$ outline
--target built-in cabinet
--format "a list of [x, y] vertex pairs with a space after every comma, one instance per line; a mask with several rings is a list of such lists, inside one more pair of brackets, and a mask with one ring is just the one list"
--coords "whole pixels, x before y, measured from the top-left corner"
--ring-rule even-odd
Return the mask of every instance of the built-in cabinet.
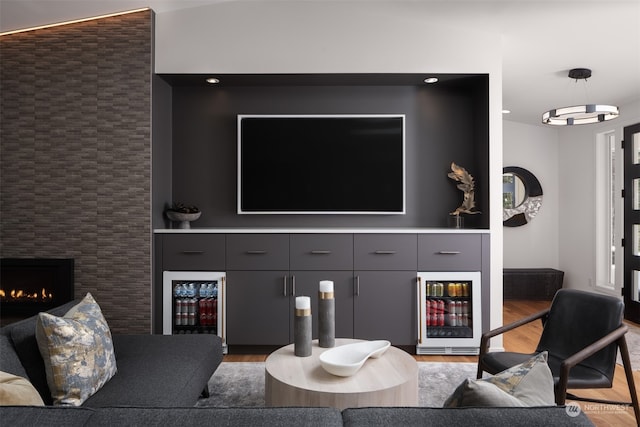
[[387, 339], [395, 345], [402, 345], [409, 346], [416, 341], [415, 315], [414, 292], [416, 280], [416, 271], [375, 271], [355, 271], [358, 289], [354, 301], [354, 337], [364, 339]]
[[290, 343], [290, 301], [287, 279], [289, 274], [288, 270], [259, 270], [255, 271], [227, 271], [227, 284], [232, 283], [231, 292], [227, 291], [227, 341], [229, 346], [240, 345], [282, 345]]
[[[348, 233], [342, 234], [324, 234], [302, 233], [300, 234], [290, 234], [290, 277], [292, 288], [292, 298], [290, 304], [290, 313], [294, 312], [295, 296], [303, 295], [310, 296], [311, 300], [312, 313], [317, 310], [319, 281], [324, 280], [330, 280], [334, 282], [334, 290], [336, 310], [336, 319], [335, 332], [337, 337], [354, 337], [354, 290], [353, 267], [353, 235]], [[318, 337], [318, 322], [312, 322], [313, 334], [314, 339]], [[293, 339], [293, 317], [290, 315], [290, 343]]]
[[229, 345], [282, 345], [290, 343], [290, 303], [292, 288], [289, 278], [289, 234], [235, 234], [226, 236], [227, 267], [228, 283], [233, 283], [233, 291], [227, 293], [227, 305], [233, 309], [228, 310], [227, 341]]
[[354, 309], [354, 337], [365, 339], [387, 339], [398, 345], [410, 345], [415, 342], [416, 332], [415, 325], [414, 292], [417, 268], [417, 234], [355, 234], [354, 239], [354, 270], [355, 286]]
[[[226, 271], [226, 302], [227, 342], [232, 352], [234, 346], [275, 346], [289, 344], [293, 338], [293, 310], [296, 296], [306, 295], [311, 297], [312, 311], [317, 310], [318, 286], [320, 280], [333, 280], [336, 302], [336, 336], [366, 339], [387, 339], [397, 346], [415, 346], [418, 337], [416, 288], [418, 271], [480, 271], [483, 267], [483, 257], [488, 257], [488, 251], [483, 250], [483, 233], [351, 233], [335, 233], [207, 232], [199, 233], [193, 230], [183, 233], [156, 233], [157, 271], [180, 270]], [[313, 335], [317, 339], [317, 322], [313, 323]]]

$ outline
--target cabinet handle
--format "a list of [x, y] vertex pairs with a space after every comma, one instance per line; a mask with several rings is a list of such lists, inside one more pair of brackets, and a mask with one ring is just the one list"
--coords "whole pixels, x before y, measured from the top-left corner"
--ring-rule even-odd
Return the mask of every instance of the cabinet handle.
[[326, 255], [331, 254], [331, 251], [329, 250], [312, 250], [310, 253], [314, 255]]
[[292, 275], [292, 296], [296, 296], [296, 288], [295, 275]]
[[424, 300], [422, 294], [422, 281], [420, 276], [417, 277], [418, 305], [418, 312], [419, 310], [418, 317], [418, 343], [422, 345], [422, 325], [423, 317], [422, 313], [423, 313]]
[[[226, 340], [226, 336], [225, 332], [226, 330], [224, 322], [226, 314], [225, 311], [225, 304], [222, 304], [221, 308], [221, 316], [220, 323], [221, 337], [224, 343]], [[218, 297], [218, 301], [225, 301], [226, 297], [225, 279], [224, 275], [221, 279], [221, 285]]]
[[204, 251], [198, 250], [185, 250], [181, 252], [181, 253], [185, 255], [199, 255], [204, 254]]
[[283, 296], [287, 296], [287, 275], [283, 276]]
[[396, 254], [396, 251], [392, 250], [376, 250], [374, 253], [374, 254], [379, 255], [389, 255]]
[[355, 279], [355, 295], [358, 296], [359, 296], [360, 290], [360, 283], [359, 276], [356, 276]]
[[461, 254], [461, 251], [439, 251], [438, 254], [447, 255], [454, 255]]
[[250, 250], [246, 251], [246, 254], [251, 255], [263, 255], [267, 253], [267, 251], [265, 250]]

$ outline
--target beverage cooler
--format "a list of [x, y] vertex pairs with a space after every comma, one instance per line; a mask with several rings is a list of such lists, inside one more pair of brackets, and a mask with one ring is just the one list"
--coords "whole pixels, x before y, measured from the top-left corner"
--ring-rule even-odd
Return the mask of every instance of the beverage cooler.
[[418, 342], [416, 350], [416, 354], [461, 354], [474, 355], [479, 353], [481, 333], [481, 272], [420, 272], [418, 276], [417, 292], [418, 310]]
[[225, 272], [204, 272], [164, 271], [163, 276], [163, 334], [167, 335], [176, 334], [216, 334], [222, 338], [223, 352], [227, 354], [226, 333], [226, 293]]

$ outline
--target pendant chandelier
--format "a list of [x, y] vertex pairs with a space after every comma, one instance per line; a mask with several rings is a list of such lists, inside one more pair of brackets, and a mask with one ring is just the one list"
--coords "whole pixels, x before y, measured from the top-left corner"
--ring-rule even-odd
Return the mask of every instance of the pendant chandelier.
[[[598, 104], [585, 104], [575, 106], [565, 107], [549, 110], [542, 115], [542, 122], [545, 124], [561, 126], [596, 123], [611, 120], [619, 117], [619, 110], [617, 106]], [[577, 81], [582, 80], [586, 81], [591, 75], [591, 70], [586, 68], [577, 68], [569, 71], [568, 77]]]

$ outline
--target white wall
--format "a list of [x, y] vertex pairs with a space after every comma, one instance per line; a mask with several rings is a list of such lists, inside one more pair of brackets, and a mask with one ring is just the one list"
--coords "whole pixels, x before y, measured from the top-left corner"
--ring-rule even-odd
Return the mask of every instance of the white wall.
[[520, 166], [532, 172], [541, 183], [544, 195], [542, 207], [537, 216], [525, 226], [512, 228], [504, 227], [503, 258], [505, 268], [545, 267], [556, 268], [565, 272], [564, 287], [596, 291], [595, 286], [595, 220], [594, 201], [596, 139], [598, 134], [615, 131], [617, 140], [622, 140], [622, 131], [625, 126], [640, 122], [640, 101], [629, 105], [620, 106], [621, 114], [618, 119], [600, 124], [557, 128], [523, 124], [504, 120], [503, 125], [503, 166]]
[[516, 166], [526, 169], [536, 176], [542, 187], [543, 199], [541, 208], [536, 216], [526, 225], [518, 227], [505, 227], [503, 231], [503, 256], [504, 268], [559, 268], [559, 194], [560, 190], [558, 153], [559, 145], [558, 129], [518, 123], [505, 120], [503, 124], [503, 166]]
[[559, 130], [559, 176], [560, 188], [559, 209], [561, 213], [559, 227], [559, 264], [565, 272], [565, 285], [572, 288], [594, 290], [593, 284], [595, 280], [595, 253], [594, 249], [595, 235], [594, 193], [593, 189], [594, 181], [595, 147], [597, 134], [615, 130], [617, 140], [621, 140], [624, 127], [640, 122], [640, 101], [632, 104], [620, 106], [620, 117], [612, 121], [598, 124], [568, 127]]
[[426, 7], [418, 2], [396, 4], [392, 1], [360, 2], [296, 1], [263, 2], [257, 1], [229, 2], [156, 14], [156, 73], [347, 73], [482, 72], [501, 73], [501, 38], [494, 29], [484, 33], [469, 30], [466, 26], [447, 23], [436, 7]]

